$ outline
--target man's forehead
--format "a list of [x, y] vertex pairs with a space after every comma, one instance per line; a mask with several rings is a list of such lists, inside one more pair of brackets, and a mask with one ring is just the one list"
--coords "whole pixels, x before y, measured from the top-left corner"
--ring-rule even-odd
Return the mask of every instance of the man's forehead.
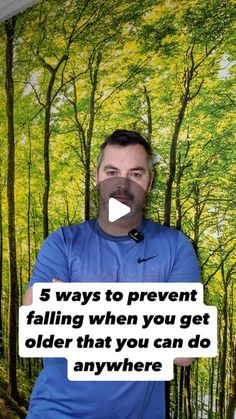
[[[105, 169], [103, 170], [116, 169], [117, 169], [117, 166], [112, 164], [105, 164], [103, 168]], [[143, 172], [145, 171], [145, 167], [141, 166], [133, 166], [135, 167], [131, 167], [130, 170], [137, 171], [143, 171]]]
[[148, 157], [146, 151], [142, 145], [138, 144], [133, 144], [125, 146], [122, 146], [114, 144], [108, 144], [104, 150], [103, 159], [103, 163], [106, 164], [114, 164], [114, 162], [122, 160], [122, 162], [135, 161], [141, 161], [146, 163], [148, 159]]

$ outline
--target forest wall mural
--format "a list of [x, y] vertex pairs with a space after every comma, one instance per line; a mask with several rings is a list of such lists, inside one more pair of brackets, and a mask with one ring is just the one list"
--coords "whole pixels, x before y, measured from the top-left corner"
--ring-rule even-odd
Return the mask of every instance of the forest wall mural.
[[235, 292], [236, 263], [235, 202], [236, 192], [235, 143], [235, 0], [44, 0], [0, 25], [0, 262], [0, 418], [24, 418], [33, 384], [41, 366], [41, 359], [21, 359], [18, 354], [18, 311], [40, 246], [49, 233], [61, 226], [82, 222], [97, 214], [97, 200], [94, 190], [94, 170], [100, 145], [106, 136], [116, 129], [121, 128], [136, 130], [146, 137], [154, 149], [156, 178], [146, 211], [150, 219], [178, 229], [191, 238], [201, 265], [206, 304], [217, 306], [218, 312], [218, 329], [219, 353], [217, 357], [197, 359], [191, 367], [175, 367], [175, 377], [170, 386], [170, 417], [175, 419], [186, 418], [234, 418], [236, 389]]

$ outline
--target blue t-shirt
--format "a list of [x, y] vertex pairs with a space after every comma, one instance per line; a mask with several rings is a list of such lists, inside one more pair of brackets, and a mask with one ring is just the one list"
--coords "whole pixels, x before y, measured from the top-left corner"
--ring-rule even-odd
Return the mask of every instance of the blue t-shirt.
[[[198, 262], [191, 243], [181, 232], [144, 219], [138, 229], [143, 234], [144, 239], [138, 243], [127, 236], [123, 237], [112, 236], [104, 232], [100, 227], [96, 218], [84, 223], [58, 229], [45, 240], [38, 255], [34, 270], [28, 286], [32, 286], [36, 282], [51, 282], [54, 277], [66, 282], [198, 282], [200, 275]], [[106, 382], [68, 381], [67, 376], [67, 360], [59, 358], [46, 358], [44, 362], [44, 367], [37, 380], [32, 393], [27, 419], [73, 419], [165, 419], [165, 395], [163, 382], [136, 382], [124, 381]]]

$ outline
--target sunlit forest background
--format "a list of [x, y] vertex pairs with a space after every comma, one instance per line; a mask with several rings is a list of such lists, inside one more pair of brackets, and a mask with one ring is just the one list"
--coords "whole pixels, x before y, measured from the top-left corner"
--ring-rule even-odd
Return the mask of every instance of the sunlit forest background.
[[96, 215], [97, 203], [93, 186], [93, 173], [100, 144], [107, 135], [117, 128], [134, 129], [146, 137], [154, 148], [156, 177], [154, 188], [147, 207], [148, 216], [155, 221], [180, 229], [191, 238], [202, 268], [202, 281], [205, 287], [205, 303], [218, 307], [219, 357], [197, 359], [191, 368], [175, 368], [175, 377], [170, 386], [170, 417], [176, 419], [235, 418], [236, 378], [235, 303], [236, 251], [236, 224], [235, 209], [236, 193], [235, 90], [235, 15], [236, 3], [232, 0], [44, 0], [17, 16], [0, 25], [0, 292], [1, 309], [0, 322], [0, 418], [24, 418], [32, 386], [41, 366], [41, 360], [19, 358], [17, 346], [17, 308], [20, 304], [39, 249], [44, 238], [59, 226], [82, 222]]

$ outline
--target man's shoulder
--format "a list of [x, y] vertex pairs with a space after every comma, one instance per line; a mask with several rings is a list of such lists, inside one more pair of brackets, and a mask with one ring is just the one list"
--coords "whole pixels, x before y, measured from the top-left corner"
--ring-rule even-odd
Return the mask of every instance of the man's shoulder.
[[151, 239], [151, 240], [159, 243], [168, 244], [169, 246], [180, 247], [184, 246], [185, 247], [192, 247], [192, 242], [190, 238], [185, 234], [179, 230], [175, 229], [176, 228], [166, 226], [148, 219], [147, 218], [144, 231], [144, 235], [146, 234], [147, 238]]
[[174, 228], [163, 225], [157, 222], [155, 222], [149, 219], [146, 219], [145, 222], [145, 229], [147, 232], [156, 236], [157, 235], [163, 237], [161, 236], [168, 238], [166, 237], [176, 238], [176, 239], [180, 236], [178, 235], [183, 235], [180, 231]]
[[57, 231], [63, 235], [63, 237], [68, 238], [74, 237], [75, 236], [77, 237], [78, 235], [81, 236], [88, 234], [89, 231], [93, 231], [96, 220], [96, 218], [94, 218], [83, 222], [70, 225], [61, 227]]
[[66, 243], [69, 242], [75, 238], [82, 238], [87, 235], [90, 230], [90, 233], [93, 229], [94, 224], [96, 219], [95, 218], [90, 220], [66, 226], [62, 226], [50, 233], [48, 237], [46, 238], [45, 243], [54, 243], [59, 245], [62, 242]]

